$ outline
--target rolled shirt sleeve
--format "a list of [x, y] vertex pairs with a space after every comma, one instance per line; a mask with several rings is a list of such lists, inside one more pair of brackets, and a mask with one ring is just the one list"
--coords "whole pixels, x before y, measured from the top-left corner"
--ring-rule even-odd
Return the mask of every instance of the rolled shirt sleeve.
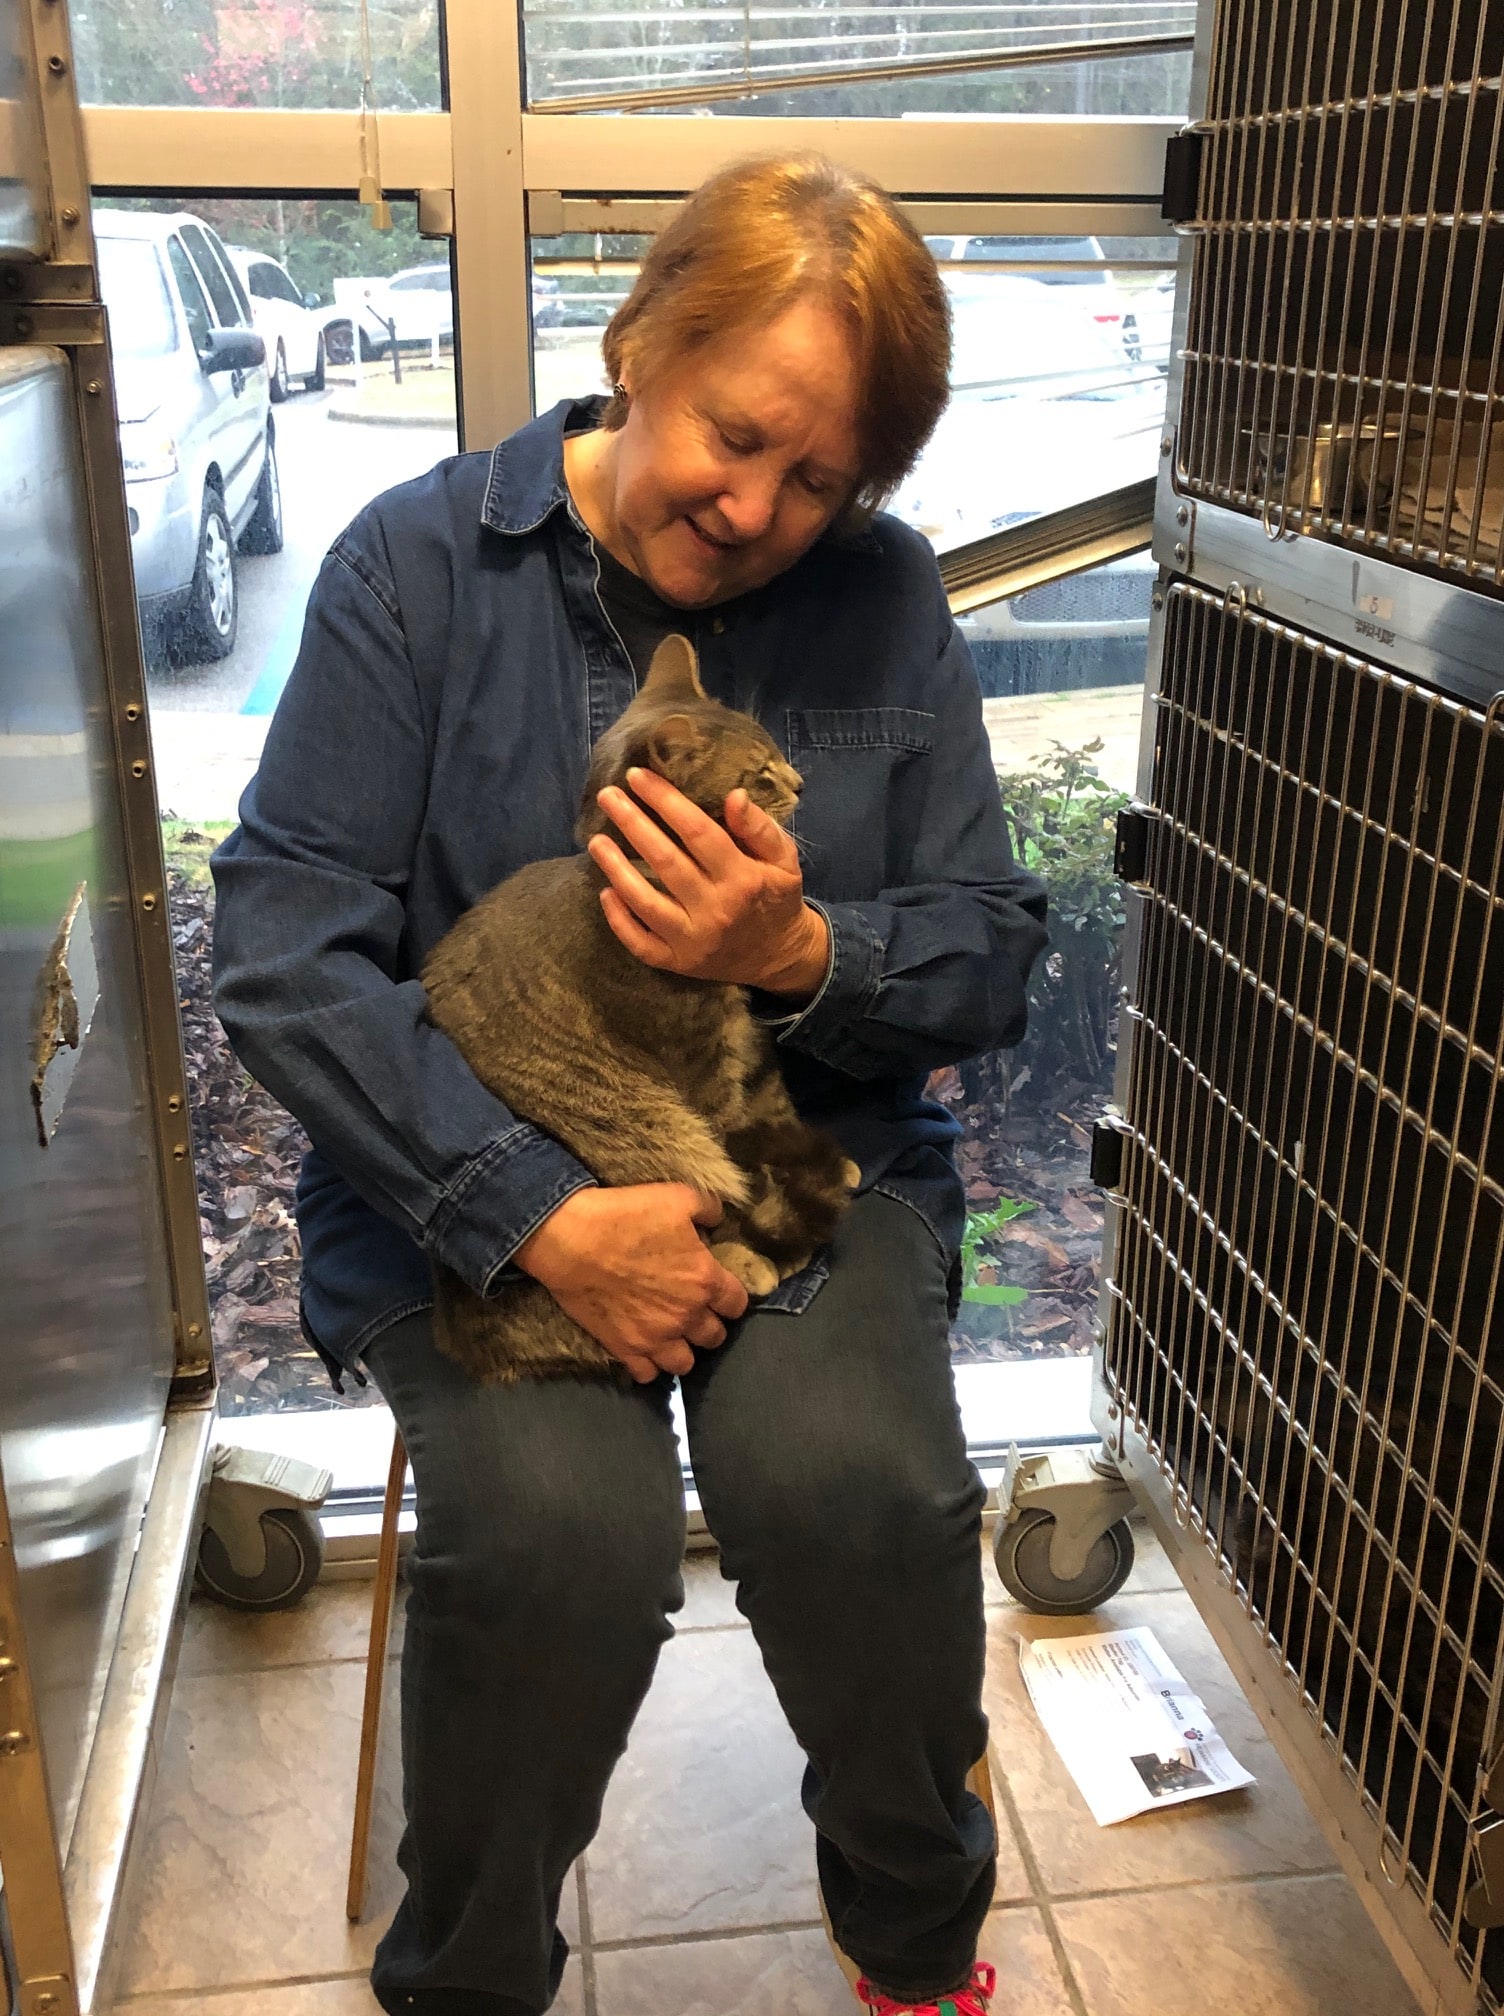
[[216, 1007], [233, 1046], [248, 1069], [301, 1121], [315, 1145], [369, 1204], [480, 1293], [495, 1287], [515, 1250], [569, 1194], [595, 1180], [553, 1137], [519, 1118], [481, 1084], [450, 1039], [428, 1019], [425, 989], [407, 970], [404, 895], [429, 789], [432, 750], [405, 637], [382, 568], [348, 534], [327, 557], [309, 603], [298, 661], [270, 727], [260, 771], [241, 799], [240, 826], [214, 855]]

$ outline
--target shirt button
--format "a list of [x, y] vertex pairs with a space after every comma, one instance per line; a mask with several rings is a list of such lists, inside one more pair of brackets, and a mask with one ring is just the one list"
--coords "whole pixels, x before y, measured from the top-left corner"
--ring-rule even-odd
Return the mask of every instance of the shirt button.
[[725, 623], [723, 618], [719, 617], [715, 617], [712, 622], [712, 633], [718, 636], [724, 634], [725, 628]]

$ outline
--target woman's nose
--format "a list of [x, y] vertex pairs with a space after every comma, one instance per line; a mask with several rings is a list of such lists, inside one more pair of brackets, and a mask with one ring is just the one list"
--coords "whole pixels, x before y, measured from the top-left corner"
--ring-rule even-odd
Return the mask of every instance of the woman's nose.
[[717, 501], [717, 507], [738, 542], [748, 542], [764, 534], [772, 525], [777, 509], [779, 487], [776, 477], [748, 470], [740, 473], [733, 487], [728, 487]]

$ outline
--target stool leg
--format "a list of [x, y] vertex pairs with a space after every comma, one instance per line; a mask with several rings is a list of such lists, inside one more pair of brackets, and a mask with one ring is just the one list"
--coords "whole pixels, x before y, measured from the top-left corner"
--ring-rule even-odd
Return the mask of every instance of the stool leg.
[[382, 1521], [371, 1616], [346, 1905], [347, 1918], [353, 1923], [361, 1917], [365, 1901], [373, 1800], [385, 1675], [398, 1562], [399, 1517], [407, 1470], [407, 1454], [401, 1437], [394, 1428], [393, 1445], [383, 1504]]

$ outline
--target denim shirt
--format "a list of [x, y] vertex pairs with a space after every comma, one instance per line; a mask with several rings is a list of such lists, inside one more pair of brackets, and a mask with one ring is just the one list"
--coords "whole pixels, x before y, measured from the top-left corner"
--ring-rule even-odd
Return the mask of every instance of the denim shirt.
[[[486, 453], [464, 453], [375, 499], [332, 546], [310, 597], [300, 649], [232, 834], [214, 855], [216, 1008], [241, 1061], [304, 1124], [312, 1144], [298, 1184], [305, 1330], [332, 1368], [351, 1367], [381, 1329], [431, 1303], [430, 1260], [441, 1261], [481, 1294], [505, 1294], [516, 1249], [569, 1194], [595, 1180], [562, 1144], [493, 1097], [430, 1018], [419, 974], [426, 955], [476, 899], [529, 861], [570, 853], [592, 744], [634, 696], [633, 668], [597, 594], [597, 560], [563, 479], [563, 437], [596, 424], [604, 401], [563, 402]], [[685, 613], [708, 692], [758, 718], [806, 781], [795, 821], [809, 898], [827, 918], [831, 950], [824, 985], [799, 1013], [762, 998], [795, 1106], [839, 1137], [864, 1179], [921, 1211], [952, 1263], [964, 1228], [964, 1196], [949, 1155], [957, 1123], [923, 1092], [929, 1071], [1021, 1036], [1028, 968], [1045, 943], [1043, 887], [1013, 866], [968, 651], [952, 623], [933, 554], [920, 535], [882, 515], [867, 534], [825, 537], [774, 582], [721, 608]], [[825, 1276], [823, 1256], [768, 1299], [793, 1313], [806, 1306]]]

